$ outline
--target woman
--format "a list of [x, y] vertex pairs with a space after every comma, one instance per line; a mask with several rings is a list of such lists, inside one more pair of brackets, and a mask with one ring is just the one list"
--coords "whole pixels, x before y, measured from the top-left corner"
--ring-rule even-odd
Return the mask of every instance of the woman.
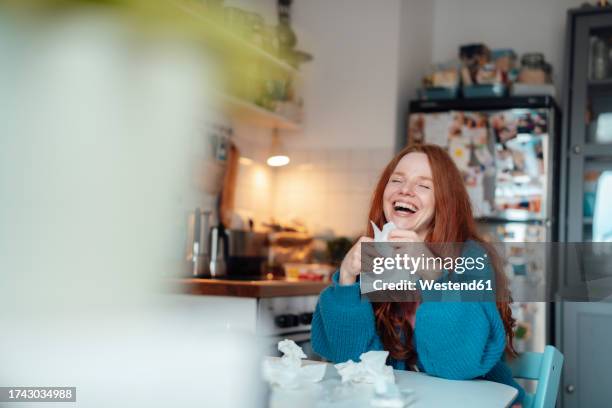
[[[373, 241], [373, 228], [368, 224], [367, 236], [362, 236], [346, 255], [338, 271], [334, 275], [332, 285], [322, 292], [312, 323], [312, 342], [315, 352], [332, 362], [342, 362], [349, 359], [358, 360], [361, 353], [371, 350], [389, 350], [391, 364], [397, 369], [417, 369], [432, 375], [452, 379], [466, 379], [481, 378], [510, 385], [520, 391], [514, 405], [519, 407], [525, 392], [514, 380], [505, 360], [505, 354], [511, 357], [515, 354], [512, 343], [514, 320], [507, 302], [510, 298], [509, 293], [504, 291], [507, 285], [499, 263], [493, 252], [489, 251], [497, 288], [497, 299], [508, 300], [504, 302], [382, 302], [373, 303], [361, 298], [357, 280], [361, 267], [361, 243]], [[489, 248], [477, 232], [468, 195], [459, 171], [446, 151], [437, 145], [410, 145], [392, 159], [383, 172], [374, 192], [369, 217], [380, 229], [386, 222], [393, 222], [397, 228], [389, 233], [388, 241], [440, 243], [473, 243], [482, 250]]]

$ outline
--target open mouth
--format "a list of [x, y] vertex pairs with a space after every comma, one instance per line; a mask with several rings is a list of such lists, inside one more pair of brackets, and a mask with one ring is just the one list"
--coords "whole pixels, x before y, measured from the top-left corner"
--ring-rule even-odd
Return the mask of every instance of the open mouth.
[[395, 211], [404, 213], [408, 214], [412, 214], [417, 213], [418, 209], [415, 205], [408, 203], [397, 201], [393, 204]]

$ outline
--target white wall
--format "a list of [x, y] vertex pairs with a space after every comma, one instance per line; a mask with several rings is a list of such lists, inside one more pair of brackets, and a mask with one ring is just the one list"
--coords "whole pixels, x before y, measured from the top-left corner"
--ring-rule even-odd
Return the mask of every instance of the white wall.
[[406, 134], [406, 115], [409, 105], [409, 101], [415, 98], [423, 76], [432, 61], [433, 23], [434, 1], [426, 0], [402, 0], [400, 10], [400, 37], [398, 45], [398, 75], [396, 121], [397, 140], [401, 145], [405, 142]]
[[[339, 234], [355, 235], [365, 226], [367, 208], [376, 177], [392, 155], [397, 135], [404, 123], [398, 124], [398, 103], [402, 65], [406, 60], [414, 64], [417, 60], [409, 60], [412, 53], [400, 52], [400, 22], [406, 10], [401, 0], [374, 1], [370, 0], [296, 0], [292, 6], [292, 25], [298, 36], [298, 48], [314, 54], [314, 60], [300, 67], [305, 104], [305, 116], [303, 130], [296, 132], [280, 132], [292, 161], [289, 166], [267, 173], [273, 198], [272, 215], [285, 221], [298, 217], [306, 221], [313, 231], [330, 228]], [[268, 215], [269, 201], [260, 199], [256, 204], [255, 197], [261, 197], [262, 188], [250, 188], [257, 174], [263, 180], [264, 168], [257, 172], [256, 165], [247, 168], [241, 167], [236, 204], [243, 214], [252, 213], [260, 217]], [[243, 1], [234, 0], [228, 3], [261, 13], [270, 22], [275, 21], [276, 0]], [[237, 125], [235, 129], [239, 139], [246, 139], [246, 133], [251, 133], [250, 140], [259, 139], [269, 143], [269, 136], [262, 132]], [[409, 83], [414, 77], [402, 75], [402, 83]], [[411, 0], [410, 3], [423, 3], [427, 0]], [[415, 53], [419, 47], [416, 42], [412, 42]]]
[[349, 149], [312, 148], [303, 150], [292, 150], [292, 163], [278, 172], [274, 212], [277, 218], [282, 221], [301, 220], [315, 235], [327, 235], [331, 231], [338, 235], [355, 236], [362, 235], [365, 231], [371, 196], [380, 173], [389, 160], [391, 153], [389, 148]]
[[[306, 51], [314, 55], [314, 60], [304, 64], [300, 67], [305, 104], [305, 116], [303, 130], [296, 132], [281, 132], [285, 145], [290, 149], [305, 149], [362, 147], [392, 147], [395, 135], [395, 112], [397, 95], [400, 6], [403, 0], [386, 0], [382, 2], [370, 0], [294, 0], [291, 9], [291, 24], [298, 37], [297, 49]], [[226, 0], [224, 4], [257, 12], [264, 16], [267, 24], [277, 24], [277, 0]], [[257, 138], [262, 134], [256, 129]]]
[[444, 61], [458, 56], [458, 45], [476, 42], [483, 42], [491, 48], [512, 48], [520, 55], [527, 52], [543, 52], [546, 58], [553, 66], [553, 76], [559, 92], [563, 73], [563, 55], [564, 51], [566, 14], [568, 8], [578, 7], [584, 0], [458, 0], [435, 0], [434, 12], [433, 41], [432, 57], [435, 62]]
[[306, 107], [304, 131], [294, 135], [287, 134], [284, 140], [288, 146], [293, 160], [289, 166], [279, 171], [274, 213], [279, 217], [302, 218], [314, 233], [329, 229], [340, 235], [355, 236], [364, 233], [371, 195], [379, 174], [393, 154], [397, 138], [404, 134], [404, 117], [409, 99], [413, 97], [423, 72], [431, 60], [431, 52], [433, 5], [427, 0], [386, 1], [382, 2], [367, 0], [312, 0], [294, 2], [293, 22], [300, 39], [299, 47], [313, 53], [315, 60], [302, 66]]
[[[405, 116], [409, 100], [414, 99], [422, 77], [432, 63], [456, 58], [459, 45], [474, 42], [483, 42], [492, 48], [512, 47], [519, 55], [528, 52], [542, 52], [553, 65], [555, 83], [560, 91], [565, 37], [566, 9], [578, 6], [583, 0], [384, 0], [295, 0], [292, 7], [292, 25], [298, 36], [298, 48], [312, 53], [315, 59], [301, 67], [305, 104], [304, 128], [298, 132], [280, 132], [293, 162], [287, 167], [276, 171], [278, 178], [269, 173], [274, 202], [262, 202], [257, 206], [278, 217], [298, 215], [312, 219], [314, 225], [324, 221], [339, 234], [353, 234], [362, 225], [367, 205], [354, 205], [355, 200], [365, 200], [373, 184], [373, 175], [381, 170], [386, 158], [390, 158], [397, 141], [405, 137]], [[228, 0], [227, 2], [262, 13], [270, 23], [276, 19], [276, 0]], [[355, 168], [371, 181], [371, 186], [364, 185], [360, 179], [354, 191], [344, 185]], [[269, 140], [267, 133], [237, 127], [237, 134], [250, 132], [263, 142], [263, 149]], [[257, 189], [250, 189], [251, 193], [239, 195], [238, 201], [248, 208]], [[368, 161], [368, 150], [377, 159], [367, 163], [356, 163], [357, 158]], [[329, 209], [329, 205], [345, 209], [341, 217]], [[239, 181], [241, 189], [249, 187]], [[334, 200], [325, 199], [333, 193]], [[340, 164], [333, 164], [335, 156]], [[316, 176], [322, 170], [324, 177]]]
[[[407, 100], [414, 99], [422, 77], [431, 63], [445, 61], [456, 57], [459, 45], [482, 41], [492, 48], [513, 48], [520, 55], [527, 52], [543, 52], [548, 61], [553, 64], [555, 82], [559, 90], [563, 71], [566, 13], [568, 8], [578, 7], [584, 0], [387, 0], [383, 2], [370, 0], [294, 0], [292, 7], [292, 24], [299, 38], [298, 48], [313, 53], [315, 60], [301, 67], [305, 96], [305, 125], [302, 132], [285, 134], [286, 145], [301, 148], [340, 148], [349, 146], [353, 148], [390, 147], [394, 146], [396, 136], [402, 137]], [[276, 0], [230, 0], [226, 2], [263, 13], [267, 21], [274, 21], [276, 14]]]
[[398, 0], [380, 2], [368, 0], [311, 0], [294, 2], [292, 20], [299, 38], [298, 47], [314, 54], [314, 60], [302, 66], [305, 107], [304, 126], [301, 132], [286, 134], [284, 139], [293, 161], [288, 167], [279, 170], [274, 212], [280, 219], [302, 218], [314, 234], [332, 229], [338, 235], [356, 236], [363, 233], [366, 225], [369, 200], [377, 178], [384, 166], [392, 156], [398, 130], [397, 116], [400, 63], [400, 15], [402, 2]]
[[[298, 36], [297, 48], [314, 54], [314, 60], [301, 66], [301, 75], [305, 98], [305, 125], [301, 132], [284, 132], [285, 142], [289, 147], [304, 148], [393, 148], [397, 132], [403, 132], [403, 117], [407, 104], [403, 101], [413, 98], [423, 72], [431, 61], [433, 4], [432, 0], [387, 0], [383, 2], [370, 0], [295, 0], [292, 6], [292, 26]], [[267, 22], [276, 22], [276, 0], [226, 0], [227, 4], [255, 11], [263, 15]]]
[[306, 108], [304, 129], [300, 134], [286, 138], [288, 144], [295, 147], [324, 148], [367, 148], [376, 147], [391, 148], [394, 142], [398, 79], [398, 57], [400, 26], [400, 0], [373, 1], [369, 0], [310, 0], [293, 2], [293, 21], [299, 36], [299, 48], [314, 54], [314, 61], [303, 65], [303, 72]]

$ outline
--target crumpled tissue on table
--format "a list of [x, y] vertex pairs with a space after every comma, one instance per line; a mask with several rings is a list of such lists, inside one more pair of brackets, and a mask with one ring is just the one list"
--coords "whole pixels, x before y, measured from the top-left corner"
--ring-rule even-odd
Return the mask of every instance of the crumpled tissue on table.
[[349, 359], [347, 362], [336, 364], [335, 367], [341, 377], [343, 383], [349, 382], [358, 383], [366, 383], [375, 384], [377, 380], [381, 380], [395, 384], [395, 379], [392, 367], [385, 364], [389, 353], [388, 351], [369, 351], [360, 355], [360, 362], [355, 362]]
[[388, 351], [370, 351], [360, 355], [361, 361], [357, 363], [351, 360], [335, 365], [343, 383], [357, 383], [374, 384], [374, 393], [371, 398], [370, 403], [370, 407], [383, 408], [404, 408], [414, 404], [414, 390], [403, 387], [398, 387], [395, 383], [395, 378], [392, 366], [386, 365], [386, 360], [388, 356]]
[[377, 379], [375, 386], [375, 391], [374, 395], [370, 401], [370, 406], [373, 408], [404, 408], [412, 406], [416, 401], [414, 390], [404, 387], [400, 388], [395, 384], [385, 381], [381, 379]]
[[317, 382], [321, 381], [325, 374], [326, 364], [322, 363], [316, 363], [303, 365], [301, 360], [307, 358], [301, 347], [291, 340], [286, 339], [278, 343], [278, 350], [284, 354], [280, 359], [276, 358], [268, 358], [263, 361], [263, 375], [266, 381], [273, 385], [283, 388], [297, 388], [301, 383], [308, 382]]

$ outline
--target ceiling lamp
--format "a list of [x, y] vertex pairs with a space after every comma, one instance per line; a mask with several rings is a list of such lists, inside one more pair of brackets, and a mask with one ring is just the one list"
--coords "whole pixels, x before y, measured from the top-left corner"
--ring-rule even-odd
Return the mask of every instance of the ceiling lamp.
[[283, 147], [278, 133], [278, 129], [274, 129], [272, 136], [272, 140], [270, 152], [269, 156], [267, 160], [267, 164], [272, 167], [279, 167], [287, 165], [290, 161], [290, 160]]

